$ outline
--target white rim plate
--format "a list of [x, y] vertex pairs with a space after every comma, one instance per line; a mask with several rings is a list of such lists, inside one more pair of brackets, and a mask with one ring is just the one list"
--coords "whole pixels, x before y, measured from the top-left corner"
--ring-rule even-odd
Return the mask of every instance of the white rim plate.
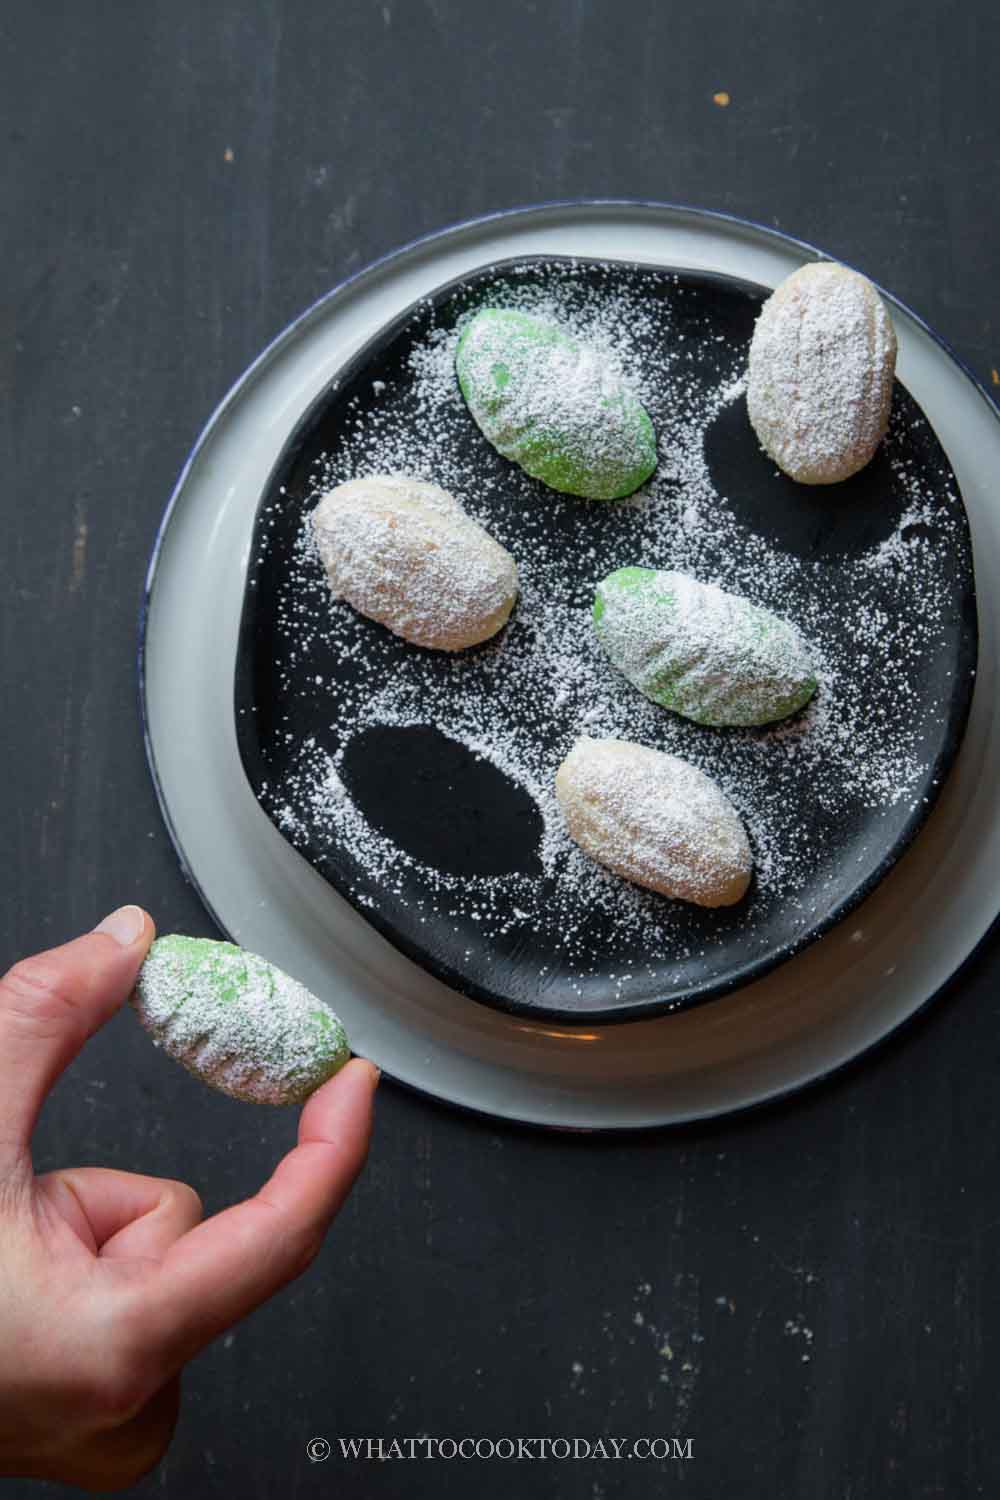
[[440, 983], [389, 945], [283, 840], [258, 806], [241, 769], [233, 722], [233, 669], [252, 526], [260, 493], [291, 428], [348, 357], [390, 318], [433, 287], [485, 263], [531, 253], [605, 257], [712, 270], [773, 286], [818, 250], [757, 225], [695, 209], [655, 204], [583, 202], [516, 210], [443, 231], [399, 251], [335, 290], [290, 326], [256, 361], [219, 407], [193, 451], [167, 509], [150, 565], [140, 633], [140, 687], [149, 761], [166, 821], [184, 867], [220, 927], [235, 941], [272, 959], [330, 1001], [343, 1018], [354, 1048], [401, 1082], [462, 1107], [510, 1119], [570, 1129], [625, 1129], [676, 1124], [755, 1106], [821, 1078], [871, 1048], [922, 1008], [969, 957], [995, 920], [1000, 864], [1000, 794], [989, 771], [1000, 753], [995, 656], [1000, 599], [982, 582], [1000, 575], [1000, 513], [991, 493], [1000, 467], [1000, 413], [949, 349], [911, 312], [892, 298], [899, 348], [898, 374], [930, 419], [954, 466], [969, 515], [979, 589], [980, 665], [966, 740], [939, 802], [913, 847], [859, 909], [807, 951], [732, 996], [652, 1021], [574, 1028], [536, 1023], [486, 1008]]

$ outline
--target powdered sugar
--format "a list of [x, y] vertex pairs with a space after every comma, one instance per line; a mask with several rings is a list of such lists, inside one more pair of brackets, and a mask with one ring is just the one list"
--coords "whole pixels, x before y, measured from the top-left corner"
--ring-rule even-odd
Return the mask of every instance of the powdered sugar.
[[[682, 987], [693, 963], [724, 962], [723, 939], [765, 943], [768, 914], [781, 911], [785, 942], [809, 931], [839, 897], [844, 828], [861, 869], [875, 868], [883, 849], [879, 820], [917, 805], [927, 771], [927, 658], [943, 649], [950, 621], [952, 573], [965, 538], [945, 473], [907, 468], [910, 414], [898, 414], [889, 438], [894, 485], [908, 498], [900, 513], [931, 517], [909, 538], [904, 524], [859, 557], [801, 557], [750, 524], [737, 496], [720, 495], [706, 459], [705, 437], [743, 395], [746, 342], [724, 340], [695, 302], [687, 315], [681, 285], [663, 300], [613, 278], [598, 292], [561, 265], [504, 271], [488, 299], [573, 328], [591, 347], [606, 348], [650, 412], [659, 436], [659, 465], [648, 486], [625, 502], [592, 504], [557, 497], [496, 456], [472, 426], [453, 373], [454, 351], [469, 310], [440, 320], [422, 312], [421, 331], [397, 375], [381, 369], [378, 401], [354, 400], [311, 480], [292, 548], [272, 553], [269, 530], [289, 501], [278, 495], [259, 520], [257, 567], [279, 568], [274, 642], [287, 725], [272, 735], [278, 773], [260, 790], [264, 804], [294, 843], [343, 851], [353, 900], [373, 911], [407, 911], [414, 930], [432, 917], [451, 926], [457, 975], [481, 944], [498, 954], [518, 951], [524, 934], [551, 953], [536, 975], [540, 995], [557, 969], [588, 1000], [604, 985], [610, 957], [615, 990]], [[331, 598], [306, 520], [320, 492], [354, 477], [402, 472], [442, 485], [517, 558], [522, 597], [504, 633], [472, 653], [450, 658], [407, 647]], [[808, 640], [819, 689], [803, 714], [765, 730], [709, 731], [653, 705], [625, 683], [597, 645], [589, 616], [595, 584], [622, 565], [674, 569], [751, 600], [791, 620]], [[596, 867], [569, 839], [554, 795], [554, 772], [580, 733], [635, 741], [683, 757], [716, 781], [745, 822], [755, 859], [755, 882], [748, 900], [724, 914], [703, 914], [634, 887]], [[423, 864], [376, 827], [342, 778], [346, 749], [359, 734], [376, 727], [430, 725], [487, 759], [534, 798], [542, 820], [537, 868], [489, 878], [461, 876]], [[323, 678], [308, 734], [301, 730], [301, 673]], [[667, 273], [649, 272], [649, 290], [661, 286]]]
[[155, 941], [141, 969], [133, 999], [134, 1009], [159, 1046], [204, 1081], [238, 1099], [273, 1104], [300, 1102], [347, 1061], [349, 1051], [343, 1027], [333, 1011], [298, 982], [262, 958], [228, 943], [171, 934]]
[[437, 486], [382, 474], [340, 485], [325, 495], [312, 515], [315, 541], [334, 594], [410, 642], [439, 649], [461, 650], [492, 636], [507, 619], [517, 595], [517, 570], [512, 556], [466, 515], [454, 498]]
[[613, 739], [596, 740], [585, 736], [578, 740], [556, 775], [556, 791], [569, 831], [587, 853], [611, 870], [650, 889], [710, 908], [733, 904], [745, 895], [753, 860], [743, 828], [731, 805], [712, 781], [690, 763], [649, 748]]
[[649, 418], [621, 373], [613, 350], [581, 344], [552, 321], [543, 321], [513, 309], [488, 307], [467, 323], [456, 349], [456, 370], [472, 416], [496, 449], [559, 492], [604, 499], [630, 494], [650, 475], [656, 460], [655, 436]]
[[680, 572], [625, 568], [610, 575], [598, 585], [595, 607], [595, 629], [612, 662], [637, 689], [654, 701], [701, 724], [717, 726], [756, 725], [782, 719], [803, 706], [816, 688], [808, 648], [799, 631], [789, 622], [711, 584], [702, 583]]
[[809, 484], [841, 481], [867, 463], [886, 428], [897, 344], [888, 313], [873, 286], [865, 278], [837, 264], [810, 263], [788, 277], [767, 302], [756, 325], [749, 360], [748, 403], [750, 419], [765, 448], [785, 472]]

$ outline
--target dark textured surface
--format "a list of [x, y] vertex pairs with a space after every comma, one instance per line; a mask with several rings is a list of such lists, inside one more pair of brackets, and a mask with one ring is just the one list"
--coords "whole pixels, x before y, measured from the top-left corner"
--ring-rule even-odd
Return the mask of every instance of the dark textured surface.
[[[995, 61], [1000, 19], [987, 4], [805, 7], [604, 3], [231, 3], [63, 4], [35, 0], [0, 16], [4, 531], [0, 623], [6, 691], [0, 770], [7, 875], [0, 947], [4, 960], [71, 935], [123, 900], [144, 901], [165, 930], [211, 930], [177, 870], [143, 765], [133, 684], [135, 617], [151, 537], [177, 471], [208, 412], [263, 344], [334, 281], [405, 239], [462, 217], [534, 199], [580, 195], [663, 197], [732, 210], [794, 232], [868, 271], [928, 318], [987, 382], [998, 363]], [[1000, 1233], [1000, 1134], [996, 1093], [999, 945], [991, 944], [947, 1001], [863, 1067], [777, 1111], [680, 1135], [604, 1143], [495, 1129], [384, 1088], [370, 1167], [310, 1275], [194, 1364], [172, 1453], [140, 1494], [505, 1496], [804, 1496], [848, 1500], [995, 1494], [1000, 1478], [992, 1356], [1000, 1341], [995, 1269]], [[38, 1136], [38, 1166], [87, 1161], [190, 1178], [212, 1209], [254, 1188], [293, 1135], [295, 1117], [254, 1111], [209, 1094], [155, 1053], [126, 1014], [96, 1039], [54, 1094]], [[690, 1434], [696, 1457], [687, 1463], [502, 1462], [308, 1465], [304, 1443], [315, 1434], [593, 1434]]]

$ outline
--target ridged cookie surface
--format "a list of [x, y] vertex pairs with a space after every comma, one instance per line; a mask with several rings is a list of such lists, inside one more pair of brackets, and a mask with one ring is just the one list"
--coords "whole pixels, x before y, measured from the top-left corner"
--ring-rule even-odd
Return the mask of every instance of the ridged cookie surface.
[[133, 1007], [156, 1043], [200, 1080], [240, 1100], [278, 1105], [300, 1102], [340, 1069], [350, 1056], [345, 1030], [335, 1013], [301, 984], [267, 961], [230, 943], [170, 934], [154, 942], [141, 969], [132, 998]]
[[752, 855], [741, 820], [722, 790], [696, 767], [676, 757], [631, 742], [580, 738], [556, 773], [556, 791], [570, 835], [590, 857], [623, 878], [668, 896], [711, 908], [735, 904], [745, 894], [752, 874]]
[[458, 651], [488, 639], [506, 624], [518, 594], [517, 568], [513, 557], [464, 511], [458, 500], [438, 486], [403, 475], [376, 475], [347, 482], [325, 494], [311, 516], [315, 539], [333, 594], [413, 644], [449, 651]]
[[613, 499], [629, 495], [648, 479], [656, 465], [656, 439], [649, 414], [598, 350], [577, 342], [557, 327], [513, 309], [485, 308], [473, 317], [462, 333], [454, 358], [460, 387], [476, 424], [499, 452], [556, 491], [592, 499]]
[[780, 720], [801, 708], [815, 692], [816, 681], [808, 647], [796, 625], [740, 596], [677, 572], [627, 567], [614, 571], [597, 586], [593, 612], [595, 633], [612, 662], [637, 689], [656, 703], [701, 724], [713, 726], [753, 726]]
[[863, 276], [838, 264], [822, 262], [804, 265], [781, 283], [764, 305], [756, 324], [749, 355], [747, 402], [749, 418], [764, 449], [785, 473], [803, 484], [833, 484], [849, 477], [868, 464], [886, 431], [890, 412], [897, 343], [889, 313], [874, 286]]

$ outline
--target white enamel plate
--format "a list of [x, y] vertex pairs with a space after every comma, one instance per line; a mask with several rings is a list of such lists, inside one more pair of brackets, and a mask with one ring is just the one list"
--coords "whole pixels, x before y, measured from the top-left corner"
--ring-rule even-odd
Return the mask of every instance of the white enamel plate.
[[[269, 347], [221, 404], [186, 466], [165, 517], [150, 568], [143, 619], [140, 666], [148, 754], [163, 812], [183, 864], [218, 924], [232, 939], [286, 968], [334, 1005], [346, 1024], [353, 1046], [398, 1080], [457, 1105], [507, 1118], [565, 1128], [620, 1129], [679, 1123], [752, 1106], [825, 1076], [882, 1039], [927, 1003], [970, 955], [996, 918], [995, 890], [1000, 869], [1000, 798], [991, 771], [1000, 749], [994, 649], [1000, 600], [981, 587], [979, 675], [966, 740], [940, 801], [913, 846], [859, 910], [806, 951], [732, 996], [657, 1020], [583, 1028], [559, 1027], [490, 1010], [440, 983], [384, 941], [278, 833], [255, 801], [237, 753], [232, 704], [233, 676], [252, 525], [262, 489], [291, 428], [349, 357], [386, 322], [424, 293], [484, 263], [530, 255], [575, 255], [705, 269], [773, 286], [818, 251], [768, 230], [719, 215], [663, 205], [580, 203], [519, 210], [441, 232], [380, 262], [316, 304]], [[950, 457], [969, 513], [978, 579], [1000, 575], [1000, 512], [992, 496], [1000, 464], [1000, 414], [947, 348], [909, 311], [893, 300], [901, 381], [919, 402]]]

